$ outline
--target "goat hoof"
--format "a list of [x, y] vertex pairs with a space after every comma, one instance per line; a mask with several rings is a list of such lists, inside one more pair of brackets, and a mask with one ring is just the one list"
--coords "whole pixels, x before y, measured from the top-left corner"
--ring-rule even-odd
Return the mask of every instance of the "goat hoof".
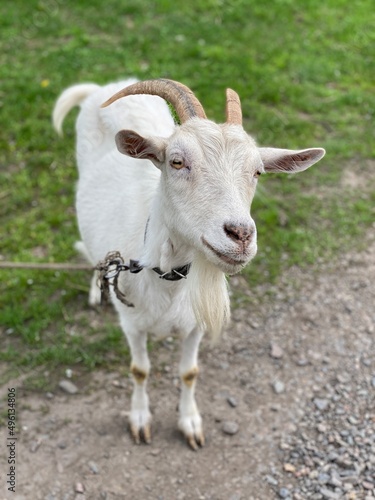
[[147, 424], [142, 427], [140, 427], [130, 424], [130, 431], [133, 438], [136, 444], [141, 444], [139, 443], [144, 442], [146, 444], [150, 444], [151, 442], [151, 425]]
[[205, 440], [202, 425], [202, 420], [199, 414], [192, 415], [194, 416], [184, 417], [180, 418], [179, 423], [179, 428], [185, 437], [189, 446], [195, 451], [204, 446]]
[[192, 435], [186, 436], [187, 442], [190, 447], [195, 451], [198, 451], [199, 447], [203, 447], [205, 443], [205, 439], [202, 431], [197, 436], [196, 434]]
[[136, 411], [131, 413], [129, 420], [130, 432], [136, 444], [140, 444], [142, 442], [149, 444], [151, 443], [151, 414], [147, 411]]

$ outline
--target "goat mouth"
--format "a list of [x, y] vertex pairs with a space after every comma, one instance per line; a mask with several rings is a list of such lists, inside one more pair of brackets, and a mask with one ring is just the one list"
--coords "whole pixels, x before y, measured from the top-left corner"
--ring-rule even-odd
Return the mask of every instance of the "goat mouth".
[[208, 243], [206, 239], [202, 236], [202, 241], [205, 246], [218, 257], [227, 264], [234, 266], [241, 266], [245, 265], [247, 261], [245, 260], [234, 259], [225, 254], [224, 254], [218, 250]]

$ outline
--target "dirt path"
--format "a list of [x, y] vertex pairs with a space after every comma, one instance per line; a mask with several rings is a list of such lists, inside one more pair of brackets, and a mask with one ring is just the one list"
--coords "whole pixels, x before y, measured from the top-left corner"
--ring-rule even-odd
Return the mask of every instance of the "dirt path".
[[[288, 498], [293, 499], [323, 499], [327, 498], [370, 499], [375, 497], [375, 411], [374, 407], [375, 393], [375, 242], [372, 238], [365, 253], [343, 256], [338, 262], [314, 275], [305, 275], [297, 269], [290, 270], [275, 287], [249, 292], [254, 305], [234, 310], [232, 325], [224, 340], [213, 350], [206, 342], [200, 356], [201, 372], [197, 390], [198, 403], [203, 414], [207, 441], [206, 447], [196, 454], [186, 446], [176, 429], [178, 341], [166, 342], [152, 352], [153, 371], [149, 390], [154, 418], [152, 446], [135, 446], [126, 431], [126, 411], [129, 407], [130, 381], [114, 373], [96, 372], [85, 383], [72, 379], [79, 387], [79, 394], [68, 395], [58, 388], [51, 394], [24, 393], [21, 381], [10, 382], [18, 387], [18, 420], [21, 427], [17, 441], [16, 494], [7, 491], [3, 472], [9, 470], [4, 451], [7, 429], [0, 428], [1, 500], [140, 499], [204, 499], [227, 500]], [[233, 278], [231, 286], [246, 290], [242, 278]], [[2, 402], [6, 391], [4, 386], [0, 391]], [[267, 300], [256, 299], [267, 292]], [[226, 435], [224, 428], [234, 433]]]

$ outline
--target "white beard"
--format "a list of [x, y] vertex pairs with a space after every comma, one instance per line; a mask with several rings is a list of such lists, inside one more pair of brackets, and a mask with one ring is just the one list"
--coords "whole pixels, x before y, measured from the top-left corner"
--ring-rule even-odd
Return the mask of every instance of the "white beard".
[[230, 302], [225, 274], [199, 254], [197, 254], [194, 259], [189, 273], [188, 280], [190, 296], [194, 313], [200, 327], [210, 335], [213, 343], [218, 339], [223, 329], [229, 321], [230, 317]]

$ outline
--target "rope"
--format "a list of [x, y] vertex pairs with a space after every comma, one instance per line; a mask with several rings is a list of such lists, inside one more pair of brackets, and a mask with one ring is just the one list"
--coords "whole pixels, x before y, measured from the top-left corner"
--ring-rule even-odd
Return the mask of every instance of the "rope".
[[96, 268], [87, 264], [77, 264], [55, 263], [32, 263], [0, 261], [0, 269], [23, 269], [46, 270], [50, 270], [73, 271], [92, 271]]

